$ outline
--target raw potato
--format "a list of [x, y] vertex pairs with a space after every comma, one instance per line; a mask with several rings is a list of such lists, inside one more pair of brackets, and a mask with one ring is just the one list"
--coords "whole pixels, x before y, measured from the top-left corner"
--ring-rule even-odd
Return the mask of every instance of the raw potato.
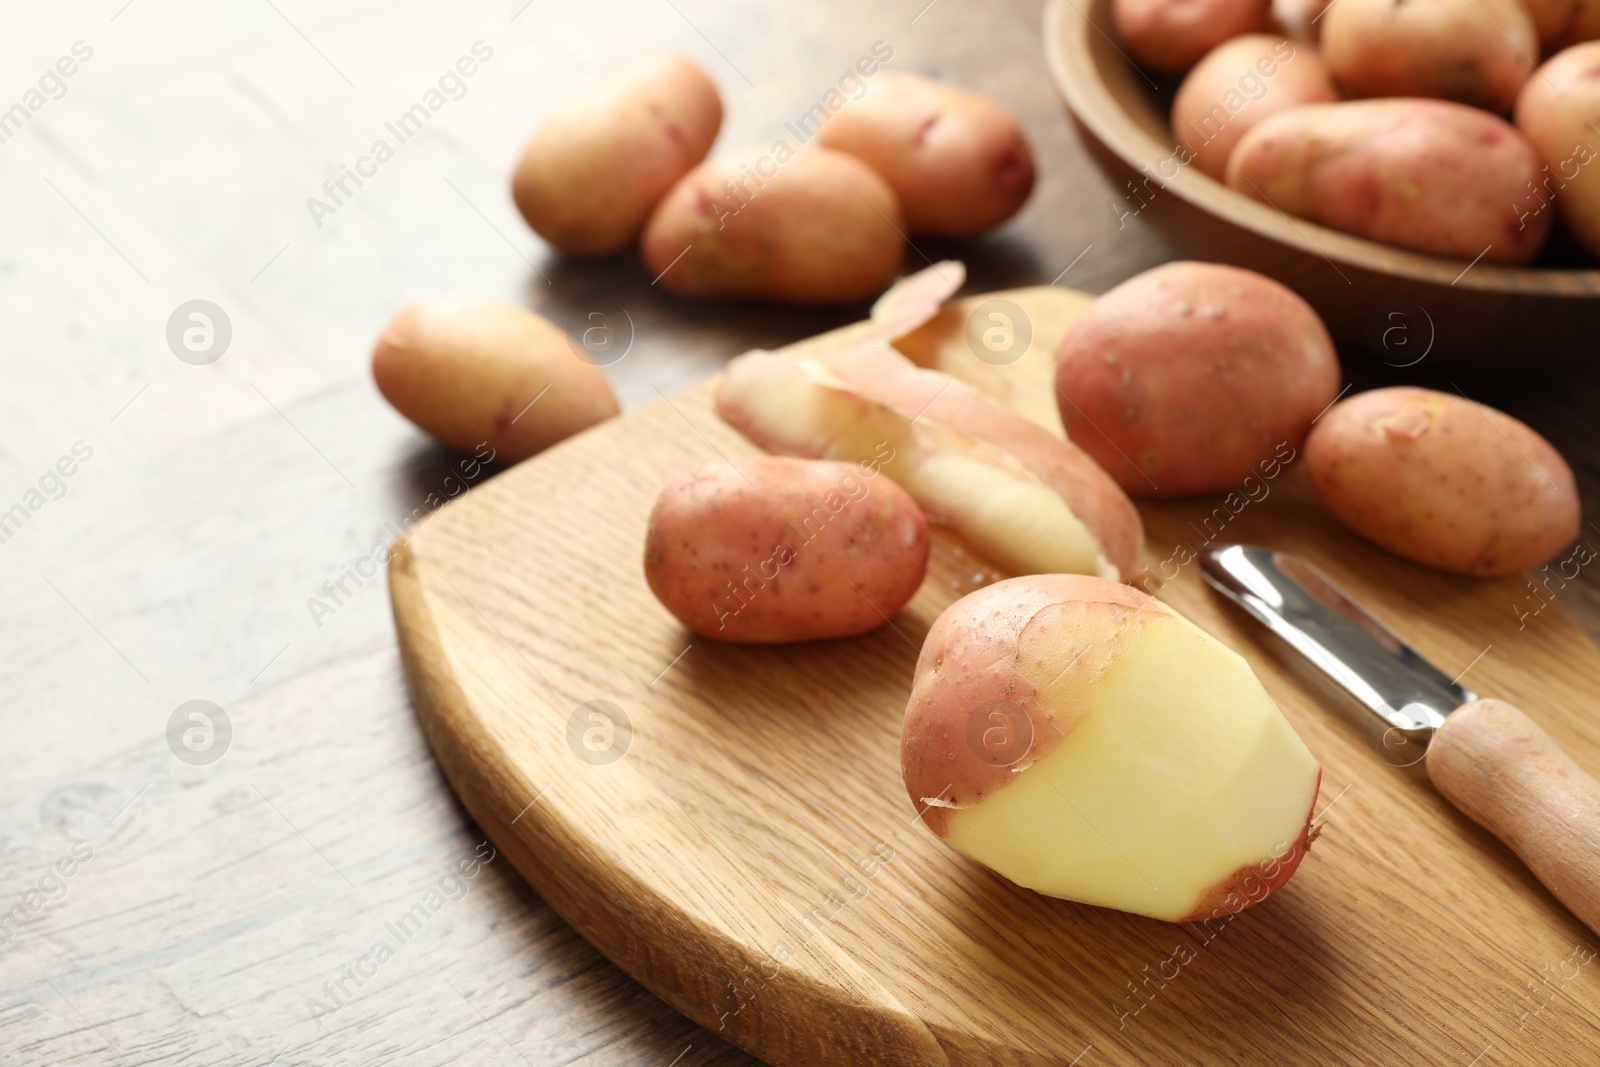
[[1230, 40], [1210, 51], [1187, 75], [1175, 95], [1172, 111], [1172, 133], [1192, 155], [1191, 164], [1218, 181], [1223, 180], [1229, 153], [1247, 130], [1267, 117], [1300, 104], [1333, 102], [1340, 99], [1327, 68], [1313, 48], [1268, 34], [1252, 34]]
[[469, 452], [487, 441], [501, 461], [516, 462], [618, 413], [618, 404], [602, 372], [575, 356], [566, 334], [547, 320], [522, 308], [487, 299], [453, 296], [428, 299], [403, 309], [385, 326], [372, 352], [373, 375], [380, 392], [403, 415], [442, 443]]
[[1286, 36], [1297, 43], [1316, 46], [1319, 40], [1321, 19], [1331, 0], [1272, 0], [1272, 20], [1275, 26], [1282, 29]]
[[1441, 101], [1410, 99], [1307, 105], [1271, 116], [1250, 130], [1236, 145], [1227, 168], [1227, 184], [1284, 212], [1362, 237], [1434, 255], [1493, 263], [1526, 264], [1536, 256], [1550, 230], [1551, 212], [1527, 218], [1523, 205], [1541, 178], [1541, 162], [1532, 144], [1508, 123], [1479, 109]]
[[1306, 466], [1314, 488], [1330, 511], [1353, 530], [1398, 555], [1436, 568], [1474, 576], [1506, 575], [1540, 565], [1573, 541], [1579, 529], [1580, 507], [1573, 473], [1558, 452], [1540, 435], [1516, 419], [1460, 396], [1413, 387], [1391, 387], [1358, 394], [1334, 406], [1318, 423], [1306, 443]]
[[1078, 449], [1005, 410], [967, 386], [944, 375], [919, 369], [880, 341], [818, 359], [751, 352], [731, 362], [716, 392], [717, 413], [761, 447], [782, 454], [850, 461], [880, 460], [883, 472], [906, 489], [930, 519], [954, 529], [982, 557], [1013, 574], [1067, 572], [1120, 577], [1136, 568], [1143, 535], [1137, 512], [1108, 476]]
[[820, 147], [793, 152], [781, 144], [779, 153], [757, 149], [706, 162], [683, 178], [660, 204], [645, 228], [642, 250], [646, 267], [662, 288], [684, 296], [718, 298], [759, 298], [804, 305], [847, 304], [872, 298], [892, 282], [902, 261], [904, 217], [894, 192], [874, 170], [852, 156]]
[[902, 769], [908, 794], [928, 827], [963, 853], [1023, 886], [1051, 895], [1181, 923], [1232, 914], [1282, 889], [1305, 855], [1321, 769], [1242, 658], [1159, 601], [1122, 584], [1084, 576], [1041, 575], [998, 582], [954, 602], [934, 623], [921, 650], [902, 731]]
[[1026, 200], [1034, 184], [1035, 170], [1030, 146], [1014, 117], [991, 99], [957, 86], [915, 74], [883, 70], [868, 84], [864, 97], [847, 104], [821, 127], [817, 143], [859, 158], [882, 175], [900, 199], [910, 233], [966, 237], [987, 230], [1013, 215]]
[[1214, 47], [1231, 38], [1269, 28], [1272, 0], [1112, 0], [1112, 15], [1116, 28], [1129, 50], [1140, 63], [1155, 70], [1176, 73], [1186, 70]]
[[1516, 124], [1540, 154], [1546, 166], [1535, 188], [1526, 190], [1515, 204], [1525, 217], [1548, 219], [1557, 205], [1562, 221], [1590, 252], [1600, 256], [1600, 167], [1593, 166], [1600, 149], [1600, 134], [1595, 131], [1595, 120], [1600, 117], [1600, 41], [1573, 46], [1550, 59], [1525, 86], [1518, 99], [1515, 114]]
[[555, 109], [529, 139], [513, 177], [512, 196], [528, 224], [557, 250], [578, 255], [599, 255], [618, 251], [632, 242], [658, 202], [684, 174], [706, 157], [720, 126], [723, 108], [715, 85], [700, 67], [682, 55], [663, 54], [629, 66], [607, 84]]
[[1540, 48], [1533, 18], [1519, 0], [1336, 0], [1321, 20], [1321, 45], [1326, 63], [1341, 86], [1351, 95], [1361, 97], [1424, 97], [1450, 100], [1504, 114], [1531, 73]]
[[1057, 359], [1056, 395], [1067, 434], [1131, 493], [1166, 496], [1251, 488], [1249, 479], [1275, 475], [1278, 466], [1293, 459], [1314, 419], [1336, 398], [1341, 374], [1332, 342], [1318, 315], [1291, 290], [1254, 272], [1209, 263], [1177, 262], [1154, 268], [1112, 289], [1095, 302], [1063, 340]]
[[1600, 5], [1591, 0], [1522, 0], [1533, 18], [1545, 56], [1551, 56], [1571, 45], [1600, 38]]
[[878, 628], [913, 596], [924, 578], [929, 545], [925, 522], [914, 501], [870, 462], [859, 464], [758, 456], [709, 465], [677, 478], [663, 490], [650, 516], [643, 561], [647, 581], [660, 602], [690, 629], [704, 636], [740, 643], [778, 643], [858, 635]]

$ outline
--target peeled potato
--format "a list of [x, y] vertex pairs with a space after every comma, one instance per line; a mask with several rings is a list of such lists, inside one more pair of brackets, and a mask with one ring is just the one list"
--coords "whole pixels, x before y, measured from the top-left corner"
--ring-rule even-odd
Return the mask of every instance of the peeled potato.
[[513, 177], [512, 196], [528, 224], [556, 249], [576, 255], [598, 255], [616, 251], [631, 243], [655, 207], [673, 184], [706, 156], [722, 122], [722, 105], [715, 85], [700, 67], [682, 55], [664, 54], [633, 65], [598, 90], [561, 105], [547, 117], [528, 142]]
[[385, 326], [372, 351], [373, 376], [381, 393], [400, 413], [441, 442], [468, 452], [487, 442], [498, 459], [514, 463], [617, 413], [619, 406], [601, 370], [576, 356], [566, 335], [553, 324], [526, 309], [487, 299], [453, 296], [428, 299], [403, 309]]
[[848, 103], [821, 128], [817, 143], [858, 157], [882, 175], [900, 199], [910, 232], [946, 236], [969, 236], [999, 224], [1020, 209], [1033, 187], [1035, 173], [1031, 149], [1017, 121], [1000, 104], [967, 89], [916, 74], [884, 71], [870, 82], [862, 99]]
[[1436, 568], [1474, 576], [1504, 575], [1540, 565], [1569, 544], [1579, 532], [1580, 504], [1572, 471], [1554, 447], [1534, 430], [1514, 418], [1458, 395], [1411, 387], [1391, 387], [1358, 394], [1334, 406], [1318, 423], [1305, 443], [1306, 464], [1313, 486], [1328, 509], [1358, 533], [1401, 556]]
[[957, 600], [936, 619], [923, 642], [902, 727], [903, 782], [925, 825], [958, 850], [1016, 883], [1038, 892], [1176, 922], [1201, 922], [1235, 913], [1281, 890], [1306, 855], [1321, 769], [1242, 657], [1156, 599], [1116, 582], [1082, 575], [1044, 574], [1003, 580]]
[[780, 141], [769, 150], [753, 149], [705, 162], [681, 180], [655, 210], [644, 231], [642, 249], [645, 266], [663, 289], [685, 296], [713, 298], [759, 298], [806, 306], [862, 302], [878, 294], [894, 280], [903, 256], [904, 215], [894, 192], [875, 171], [853, 156], [823, 148], [792, 149]]

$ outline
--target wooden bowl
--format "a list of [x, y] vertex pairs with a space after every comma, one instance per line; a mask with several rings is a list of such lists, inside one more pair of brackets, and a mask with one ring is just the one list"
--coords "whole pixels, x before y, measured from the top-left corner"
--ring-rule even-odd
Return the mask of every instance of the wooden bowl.
[[1099, 144], [1096, 156], [1114, 175], [1121, 193], [1100, 208], [1125, 224], [1134, 216], [1157, 224], [1184, 256], [1236, 264], [1276, 278], [1297, 291], [1316, 308], [1342, 347], [1363, 349], [1392, 366], [1410, 366], [1426, 358], [1428, 365], [1493, 369], [1553, 369], [1581, 362], [1600, 336], [1600, 272], [1557, 234], [1536, 266], [1508, 267], [1441, 259], [1382, 245], [1286, 215], [1176, 161], [1167, 119], [1175, 83], [1143, 72], [1119, 49], [1111, 16], [1111, 0], [1049, 0], [1044, 17], [1045, 48], [1051, 73], [1071, 112]]

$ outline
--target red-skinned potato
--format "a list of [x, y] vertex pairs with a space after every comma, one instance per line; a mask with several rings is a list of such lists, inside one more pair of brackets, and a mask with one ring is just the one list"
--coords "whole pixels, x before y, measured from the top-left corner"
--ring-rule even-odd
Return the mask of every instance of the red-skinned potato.
[[1552, 212], [1527, 215], [1529, 192], [1541, 179], [1541, 161], [1534, 146], [1510, 124], [1479, 109], [1439, 100], [1398, 99], [1305, 105], [1268, 117], [1248, 131], [1232, 150], [1226, 173], [1226, 184], [1283, 212], [1361, 237], [1432, 255], [1491, 263], [1526, 264], [1536, 256], [1549, 233]]
[[1162, 603], [1124, 584], [1079, 575], [1039, 575], [1002, 581], [961, 598], [937, 618], [922, 647], [902, 730], [902, 770], [908, 794], [928, 827], [960, 851], [1022, 886], [1051, 895], [1179, 923], [1232, 914], [1282, 888], [1305, 856], [1321, 769], [1242, 658]]
[[1228, 156], [1246, 131], [1270, 115], [1302, 104], [1338, 101], [1339, 96], [1326, 67], [1314, 49], [1270, 34], [1250, 34], [1226, 42], [1213, 49], [1188, 73], [1174, 97], [1171, 122], [1174, 136], [1192, 153], [1191, 164], [1220, 182], [1224, 178]]
[[751, 298], [805, 305], [849, 304], [872, 298], [893, 282], [903, 256], [904, 216], [895, 194], [877, 173], [855, 157], [820, 147], [795, 152], [779, 141], [771, 150], [753, 149], [708, 161], [684, 177], [658, 206], [645, 228], [641, 247], [646, 267], [664, 289], [684, 296], [710, 298]]
[[1022, 130], [1011, 114], [991, 99], [961, 87], [916, 74], [884, 70], [868, 83], [863, 98], [848, 103], [822, 126], [817, 143], [861, 159], [883, 176], [900, 200], [910, 233], [946, 236], [968, 236], [992, 228], [1020, 209], [1033, 187], [1035, 173], [1032, 153]]
[[1068, 436], [1093, 457], [1131, 494], [1178, 495], [1238, 489], [1293, 459], [1313, 420], [1337, 396], [1341, 377], [1332, 341], [1316, 313], [1301, 298], [1277, 282], [1250, 271], [1216, 264], [1178, 261], [1144, 272], [1102, 295], [1067, 333], [1057, 354], [1056, 395]]
[[1392, 387], [1356, 394], [1331, 408], [1306, 441], [1306, 467], [1318, 495], [1331, 512], [1354, 531], [1398, 555], [1440, 569], [1473, 576], [1507, 575], [1542, 564], [1573, 541], [1579, 531], [1580, 505], [1572, 470], [1548, 441], [1520, 421], [1458, 395], [1411, 387]]
[[715, 463], [680, 476], [664, 489], [651, 512], [643, 563], [648, 584], [662, 604], [687, 627], [704, 636], [737, 643], [775, 643], [852, 636], [878, 628], [910, 599], [923, 581], [929, 546], [924, 520], [912, 499], [869, 461], [861, 464], [774, 457], [741, 457], [736, 463]]
[[667, 190], [705, 157], [720, 127], [723, 106], [715, 86], [701, 67], [679, 54], [662, 54], [631, 65], [598, 89], [557, 107], [529, 139], [513, 176], [512, 197], [528, 224], [553, 247], [573, 255], [600, 255], [629, 246]]
[[1589, 0], [1522, 0], [1533, 19], [1545, 56], [1551, 56], [1572, 45], [1600, 38], [1600, 6]]
[[[1561, 221], [1590, 252], [1600, 256], [1600, 167], [1592, 166], [1600, 152], [1600, 134], [1595, 133], [1595, 122], [1600, 116], [1600, 42], [1588, 42], [1564, 50], [1541, 66], [1538, 76], [1528, 80], [1518, 98], [1514, 121], [1539, 153], [1546, 167], [1535, 188], [1527, 190], [1517, 205], [1526, 218], [1548, 217], [1556, 207]], [[1595, 6], [1596, 17], [1600, 17], [1600, 5]]]
[[1176, 73], [1186, 70], [1214, 47], [1231, 38], [1267, 29], [1270, 22], [1272, 0], [1112, 0], [1112, 17], [1118, 32], [1135, 59], [1144, 66], [1163, 72]]
[[1531, 73], [1539, 46], [1533, 18], [1519, 0], [1336, 0], [1321, 20], [1320, 41], [1324, 57], [1337, 82], [1353, 97], [1424, 97], [1451, 100], [1501, 114], [1506, 111]]
[[601, 370], [576, 356], [565, 333], [542, 317], [514, 305], [470, 296], [435, 297], [409, 306], [389, 320], [372, 352], [372, 371], [379, 391], [400, 413], [441, 442], [468, 452], [487, 442], [506, 463], [521, 460], [618, 412], [618, 404]]

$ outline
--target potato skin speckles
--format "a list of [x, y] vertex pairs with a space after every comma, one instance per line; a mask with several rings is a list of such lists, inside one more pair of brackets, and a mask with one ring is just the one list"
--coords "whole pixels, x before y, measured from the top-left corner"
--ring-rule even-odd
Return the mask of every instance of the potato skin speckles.
[[739, 643], [776, 643], [851, 636], [874, 630], [902, 608], [922, 583], [930, 545], [923, 516], [907, 493], [887, 478], [855, 464], [781, 457], [751, 456], [709, 465], [679, 476], [664, 488], [650, 516], [643, 560], [646, 579], [659, 601], [685, 625], [703, 636]]
[[1320, 419], [1305, 444], [1306, 464], [1313, 486], [1328, 509], [1353, 530], [1396, 554], [1436, 568], [1474, 576], [1505, 575], [1538, 566], [1567, 546], [1578, 534], [1580, 507], [1574, 476], [1563, 458], [1542, 436], [1516, 419], [1460, 396], [1412, 387], [1394, 387], [1358, 394], [1335, 405]]
[[1275, 477], [1279, 465], [1292, 461], [1313, 419], [1336, 396], [1341, 380], [1332, 342], [1316, 313], [1288, 288], [1258, 274], [1217, 264], [1178, 262], [1143, 273], [1106, 293], [1078, 320], [1057, 351], [1056, 395], [1067, 434], [1131, 494], [1182, 495], [1212, 491], [1251, 492], [1250, 478]]

